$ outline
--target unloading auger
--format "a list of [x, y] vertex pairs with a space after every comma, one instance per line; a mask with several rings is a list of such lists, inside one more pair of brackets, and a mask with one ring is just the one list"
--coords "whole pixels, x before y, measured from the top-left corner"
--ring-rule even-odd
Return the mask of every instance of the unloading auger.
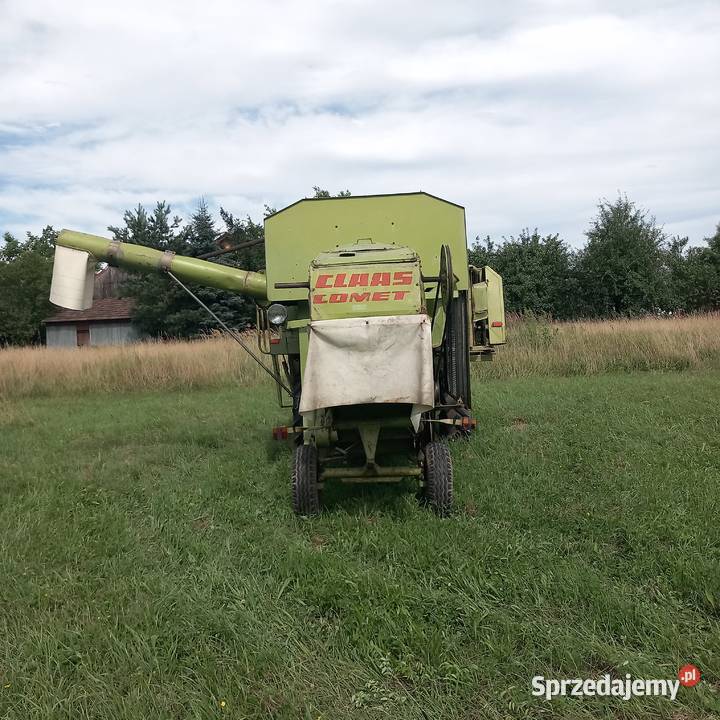
[[421, 484], [422, 496], [440, 516], [450, 513], [453, 500], [453, 469], [446, 436], [469, 432], [476, 424], [471, 412], [470, 358], [492, 359], [495, 347], [506, 342], [502, 279], [490, 268], [468, 266], [464, 208], [425, 193], [302, 200], [265, 218], [265, 274], [63, 229], [58, 238], [50, 300], [60, 306], [77, 310], [91, 307], [95, 265], [100, 260], [135, 272], [165, 272], [192, 294], [187, 282], [244, 294], [256, 300], [258, 346], [272, 363], [266, 370], [275, 378], [280, 406], [292, 409], [292, 424], [273, 429], [275, 438], [296, 437], [291, 481], [293, 510], [302, 516], [319, 512], [321, 490], [326, 482], [391, 482], [413, 477]]

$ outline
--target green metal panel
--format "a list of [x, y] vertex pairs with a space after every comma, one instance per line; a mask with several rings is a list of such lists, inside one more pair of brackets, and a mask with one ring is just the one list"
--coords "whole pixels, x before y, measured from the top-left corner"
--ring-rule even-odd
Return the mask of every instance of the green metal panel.
[[322, 252], [330, 251], [339, 246], [370, 240], [374, 243], [409, 247], [420, 256], [423, 274], [429, 276], [438, 275], [440, 249], [443, 243], [450, 245], [454, 271], [458, 277], [457, 290], [468, 289], [467, 254], [464, 207], [424, 193], [400, 194], [302, 200], [266, 218], [265, 225], [266, 270], [269, 300], [277, 302], [306, 299], [308, 290], [303, 288], [275, 289], [275, 283], [308, 281], [308, 271], [311, 261]]
[[439, 302], [437, 309], [430, 310], [430, 315], [434, 318], [432, 326], [432, 344], [433, 348], [439, 348], [443, 340], [446, 320], [447, 316], [441, 302]]
[[288, 328], [291, 330], [295, 330], [298, 334], [299, 350], [301, 366], [301, 376], [304, 376], [309, 343], [308, 324], [309, 320], [305, 319], [288, 323]]
[[418, 258], [415, 252], [408, 247], [393, 245], [378, 244], [373, 242], [357, 242], [359, 243], [341, 245], [327, 252], [320, 253], [313, 261], [312, 265], [319, 266], [346, 265], [354, 262], [367, 264], [397, 262], [415, 262]]
[[487, 284], [487, 301], [489, 328], [489, 339], [490, 345], [504, 344], [506, 340], [505, 319], [503, 288], [502, 277], [488, 266], [484, 267]]

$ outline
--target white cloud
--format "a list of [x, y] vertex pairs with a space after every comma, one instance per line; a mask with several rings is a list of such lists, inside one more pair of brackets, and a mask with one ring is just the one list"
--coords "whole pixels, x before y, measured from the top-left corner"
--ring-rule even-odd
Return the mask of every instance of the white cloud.
[[511, 234], [530, 224], [579, 244], [598, 198], [622, 191], [653, 212], [668, 229], [701, 240], [720, 218], [720, 97], [718, 93], [720, 7], [715, 3], [564, 3], [554, 0], [505, 4], [453, 1], [442, 3], [357, 1], [290, 2], [128, 2], [116, 3], [0, 0], [0, 230], [37, 229], [47, 223], [98, 232], [119, 221], [124, 208], [164, 198], [186, 213], [201, 195], [239, 214], [260, 215], [264, 202], [280, 207], [308, 193], [313, 184], [360, 193], [427, 190], [467, 206], [470, 234]]

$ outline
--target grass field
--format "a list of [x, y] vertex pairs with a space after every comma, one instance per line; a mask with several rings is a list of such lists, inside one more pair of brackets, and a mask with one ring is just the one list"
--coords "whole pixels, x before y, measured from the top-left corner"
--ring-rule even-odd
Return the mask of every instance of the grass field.
[[[560, 323], [530, 318], [509, 318], [508, 344], [502, 348], [497, 362], [475, 364], [475, 376], [480, 380], [525, 377], [588, 375], [645, 370], [685, 370], [720, 369], [720, 312], [691, 316]], [[217, 336], [193, 342], [141, 343], [122, 347], [68, 348], [15, 348], [0, 351], [0, 399], [88, 392], [112, 392], [134, 390], [183, 390], [203, 388], [253, 387], [267, 378], [261, 369], [228, 337]], [[247, 339], [253, 343], [255, 333], [249, 333]]]
[[[482, 428], [469, 443], [453, 443], [459, 511], [446, 521], [417, 506], [411, 487], [341, 488], [326, 493], [326, 512], [311, 521], [292, 517], [288, 496], [289, 448], [269, 441], [271, 424], [285, 421], [268, 384], [163, 392], [57, 394], [58, 390], [6, 393], [0, 415], [0, 718], [478, 718], [706, 718], [720, 714], [720, 531], [718, 520], [720, 372], [698, 371], [476, 380], [475, 403], [483, 405]], [[685, 661], [699, 665], [705, 676], [696, 688], [681, 688], [677, 699], [606, 700], [570, 698], [548, 702], [530, 697], [531, 676], [577, 677], [603, 675], [672, 678]]]

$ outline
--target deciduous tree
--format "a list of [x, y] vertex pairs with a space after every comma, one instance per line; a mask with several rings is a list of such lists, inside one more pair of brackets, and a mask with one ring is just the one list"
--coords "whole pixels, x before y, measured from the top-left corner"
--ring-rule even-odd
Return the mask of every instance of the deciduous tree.
[[52, 314], [54, 307], [49, 301], [49, 291], [52, 273], [52, 260], [57, 233], [51, 226], [47, 226], [39, 236], [28, 232], [26, 241], [22, 242], [18, 240], [9, 233], [4, 234], [4, 243], [0, 249], [0, 345], [20, 345], [42, 342], [42, 320]]
[[578, 276], [582, 309], [586, 313], [602, 317], [650, 312], [661, 308], [667, 296], [665, 265], [666, 239], [662, 229], [656, 225], [655, 219], [622, 194], [613, 202], [602, 200], [598, 206], [598, 212], [586, 234], [588, 243], [578, 256]]
[[508, 311], [551, 315], [558, 318], [569, 318], [574, 310], [574, 298], [576, 294], [576, 284], [573, 267], [573, 254], [565, 242], [556, 234], [541, 236], [538, 230], [523, 229], [517, 237], [510, 237], [497, 245], [488, 237], [483, 241], [476, 241], [469, 254], [470, 262], [477, 266], [489, 265], [502, 275], [505, 293], [505, 306]]

